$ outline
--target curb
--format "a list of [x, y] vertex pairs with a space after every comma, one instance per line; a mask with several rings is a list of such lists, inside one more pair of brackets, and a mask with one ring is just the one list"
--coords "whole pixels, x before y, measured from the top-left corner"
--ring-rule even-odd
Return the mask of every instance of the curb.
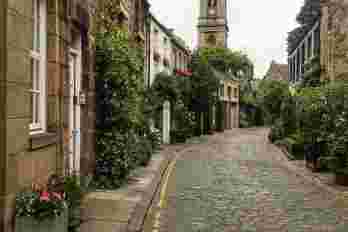
[[153, 180], [149, 186], [144, 192], [142, 201], [136, 205], [134, 210], [129, 220], [126, 228], [123, 232], [141, 232], [148, 212], [156, 196], [156, 194], [161, 185], [162, 180], [166, 173], [171, 162], [178, 156], [187, 150], [191, 144], [183, 144], [183, 148], [176, 148], [180, 151], [173, 151], [172, 155], [168, 155], [168, 157], [162, 161], [160, 167], [156, 173], [156, 177]]

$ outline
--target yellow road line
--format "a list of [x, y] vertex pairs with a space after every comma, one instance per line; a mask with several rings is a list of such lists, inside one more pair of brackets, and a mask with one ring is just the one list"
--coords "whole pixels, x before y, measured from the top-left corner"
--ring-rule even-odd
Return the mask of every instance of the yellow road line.
[[[158, 205], [157, 205], [159, 209], [157, 210], [160, 210], [163, 208], [166, 196], [168, 185], [169, 179], [174, 169], [177, 160], [177, 156], [170, 164], [167, 170], [166, 176], [165, 177], [164, 182], [161, 189], [160, 195], [160, 199]], [[159, 211], [156, 214], [152, 232], [159, 232], [160, 222], [161, 212]]]
[[157, 207], [162, 208], [165, 200], [167, 190], [169, 179], [174, 168], [176, 163], [176, 159], [174, 159], [171, 163], [168, 169], [166, 177], [161, 189], [160, 200]]

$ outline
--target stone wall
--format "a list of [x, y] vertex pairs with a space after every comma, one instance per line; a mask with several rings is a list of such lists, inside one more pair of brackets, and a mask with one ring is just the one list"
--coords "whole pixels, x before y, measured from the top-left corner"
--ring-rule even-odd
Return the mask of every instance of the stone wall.
[[322, 73], [321, 80], [334, 80], [348, 77], [348, 60], [346, 56], [348, 53], [348, 0], [322, 0], [321, 35], [321, 67], [326, 71]]
[[74, 33], [80, 34], [82, 39], [82, 89], [87, 97], [87, 104], [82, 106], [81, 122], [81, 171], [83, 175], [93, 172], [95, 158], [95, 106], [94, 39], [90, 29], [93, 22], [87, 4], [95, 1], [69, 0], [47, 0], [47, 7], [47, 132], [38, 136], [30, 135], [29, 126], [31, 119], [31, 99], [29, 90], [33, 84], [30, 75], [30, 62], [29, 53], [32, 42], [32, 0], [1, 0], [0, 5], [0, 25], [0, 44], [0, 127], [0, 232], [13, 230], [14, 201], [15, 193], [34, 182], [44, 183], [51, 173], [64, 173], [64, 142], [63, 137], [66, 120], [67, 108], [64, 100], [67, 95], [65, 83], [68, 77], [69, 68], [68, 63], [68, 53]]
[[[7, 59], [7, 51], [6, 46], [7, 42], [6, 41], [7, 19], [7, 4], [8, 4], [7, 0], [2, 0], [4, 1], [0, 1], [0, 107], [5, 105], [6, 98], [5, 96], [6, 92], [5, 79], [6, 81]], [[5, 197], [6, 163], [6, 142], [5, 138], [6, 134], [6, 110], [2, 107], [0, 110], [0, 232], [4, 232], [4, 218], [5, 200], [4, 195]]]
[[[227, 39], [226, 33], [224, 32], [203, 32], [199, 33], [199, 46], [202, 47], [225, 47]], [[213, 44], [209, 43], [209, 40], [211, 36], [214, 36], [216, 40], [217, 41]]]

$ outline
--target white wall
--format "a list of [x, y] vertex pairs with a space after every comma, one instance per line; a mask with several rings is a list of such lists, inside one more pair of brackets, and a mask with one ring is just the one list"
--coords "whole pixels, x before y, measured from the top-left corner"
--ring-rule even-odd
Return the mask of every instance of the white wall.
[[[173, 57], [171, 48], [172, 46], [170, 37], [169, 37], [155, 21], [151, 20], [151, 32], [150, 39], [151, 43], [150, 48], [150, 84], [152, 84], [157, 74], [163, 71], [169, 72], [167, 74], [171, 74], [173, 70], [174, 61], [172, 57]], [[158, 62], [155, 62], [154, 57], [154, 53], [155, 50], [160, 54], [160, 58]], [[169, 67], [165, 67], [163, 63], [163, 60], [165, 56], [169, 61]], [[154, 33], [157, 29], [158, 33]], [[166, 37], [166, 41], [165, 43], [165, 39]]]

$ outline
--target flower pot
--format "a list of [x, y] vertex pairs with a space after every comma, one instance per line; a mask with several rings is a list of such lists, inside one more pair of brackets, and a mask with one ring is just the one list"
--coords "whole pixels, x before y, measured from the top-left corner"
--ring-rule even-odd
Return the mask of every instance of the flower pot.
[[53, 219], [46, 219], [42, 221], [37, 220], [32, 217], [16, 217], [15, 222], [15, 232], [67, 232], [68, 230], [68, 215], [67, 210], [66, 212], [59, 216]]
[[348, 174], [346, 173], [335, 173], [335, 183], [339, 185], [348, 186]]

